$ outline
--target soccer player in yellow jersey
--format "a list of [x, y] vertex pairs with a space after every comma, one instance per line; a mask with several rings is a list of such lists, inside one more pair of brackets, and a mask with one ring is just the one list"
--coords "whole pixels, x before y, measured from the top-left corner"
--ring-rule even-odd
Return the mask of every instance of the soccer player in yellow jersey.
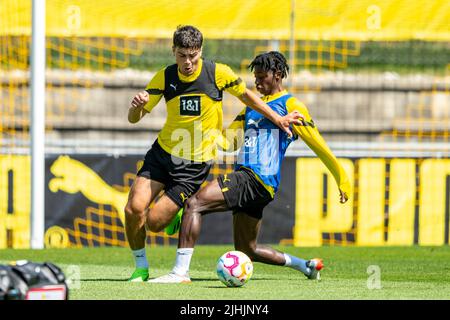
[[294, 111], [299, 112], [303, 117], [300, 125], [293, 125], [294, 136], [291, 137], [277, 129], [268, 119], [258, 112], [247, 107], [239, 114], [229, 128], [238, 130], [237, 134], [226, 135], [225, 149], [234, 150], [240, 147], [234, 172], [222, 176], [208, 184], [187, 201], [182, 220], [175, 266], [170, 274], [148, 281], [158, 283], [185, 283], [191, 281], [188, 272], [194, 246], [200, 232], [202, 215], [214, 212], [233, 210], [233, 228], [235, 249], [246, 253], [253, 261], [290, 267], [301, 272], [309, 279], [320, 279], [320, 271], [324, 265], [320, 258], [306, 260], [275, 250], [271, 247], [258, 244], [257, 240], [264, 208], [272, 201], [279, 185], [281, 164], [287, 148], [292, 141], [299, 137], [311, 148], [333, 174], [340, 191], [340, 202], [345, 204], [350, 193], [350, 183], [344, 170], [322, 138], [305, 105], [283, 89], [282, 79], [286, 77], [289, 69], [286, 60], [280, 52], [269, 52], [257, 56], [249, 66], [254, 73], [256, 88], [263, 96], [263, 100], [274, 110], [282, 116]]
[[[157, 72], [144, 91], [140, 92], [133, 98], [128, 114], [129, 122], [136, 123], [156, 106], [160, 99], [164, 96], [167, 107], [167, 120], [151, 148], [146, 154], [143, 166], [138, 172], [129, 194], [129, 198], [125, 208], [125, 221], [127, 238], [136, 262], [136, 268], [129, 281], [146, 281], [148, 277], [148, 263], [145, 253], [146, 225], [149, 230], [156, 232], [163, 230], [182, 209], [186, 200], [197, 191], [208, 176], [212, 161], [216, 154], [216, 140], [222, 129], [222, 93], [226, 91], [237, 97], [245, 104], [261, 113], [290, 136], [290, 123], [298, 123], [298, 113], [281, 116], [272, 109], [251, 91], [247, 89], [244, 82], [226, 65], [202, 59], [202, 47], [203, 37], [200, 31], [192, 26], [179, 26], [173, 36], [173, 51], [176, 63]], [[166, 191], [150, 210], [150, 204], [162, 190]]]

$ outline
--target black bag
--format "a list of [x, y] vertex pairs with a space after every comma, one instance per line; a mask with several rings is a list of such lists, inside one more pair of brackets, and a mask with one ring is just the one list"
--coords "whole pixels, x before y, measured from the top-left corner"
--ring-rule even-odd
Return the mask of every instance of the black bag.
[[65, 281], [65, 276], [61, 269], [52, 263], [48, 262], [42, 263], [35, 263], [22, 260], [10, 265], [0, 265], [0, 300], [68, 300], [68, 287]]

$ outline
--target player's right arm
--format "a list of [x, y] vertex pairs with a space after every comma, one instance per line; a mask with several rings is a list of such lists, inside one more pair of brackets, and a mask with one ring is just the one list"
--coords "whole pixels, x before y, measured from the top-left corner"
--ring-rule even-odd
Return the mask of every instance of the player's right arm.
[[289, 127], [291, 123], [300, 124], [301, 122], [299, 121], [300, 115], [296, 113], [291, 113], [283, 117], [274, 111], [254, 93], [248, 89], [242, 79], [236, 75], [234, 73], [229, 66], [220, 63], [216, 63], [216, 84], [219, 89], [224, 90], [235, 96], [245, 105], [262, 114], [290, 136], [292, 135]]
[[149, 101], [149, 95], [146, 91], [142, 91], [135, 95], [134, 97], [129, 108], [128, 113], [128, 121], [131, 123], [135, 123], [137, 122], [148, 113], [144, 108], [144, 107]]
[[131, 123], [135, 123], [142, 119], [146, 114], [151, 112], [153, 108], [157, 105], [161, 98], [163, 94], [165, 80], [164, 77], [164, 73], [165, 69], [162, 69], [156, 73], [156, 74], [152, 79], [147, 86], [145, 90], [138, 93], [134, 96], [128, 111], [128, 121]]

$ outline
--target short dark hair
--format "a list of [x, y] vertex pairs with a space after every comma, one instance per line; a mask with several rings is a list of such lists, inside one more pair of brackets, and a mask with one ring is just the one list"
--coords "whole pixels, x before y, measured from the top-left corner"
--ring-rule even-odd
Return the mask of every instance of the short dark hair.
[[285, 58], [280, 52], [276, 51], [271, 51], [259, 55], [255, 57], [248, 67], [252, 72], [255, 66], [261, 67], [264, 71], [268, 72], [268, 71], [272, 70], [275, 75], [276, 71], [281, 73], [282, 78], [285, 78], [289, 72], [289, 67]]
[[202, 46], [203, 40], [203, 36], [201, 32], [196, 27], [189, 25], [179, 25], [173, 35], [173, 46], [181, 48], [200, 49]]

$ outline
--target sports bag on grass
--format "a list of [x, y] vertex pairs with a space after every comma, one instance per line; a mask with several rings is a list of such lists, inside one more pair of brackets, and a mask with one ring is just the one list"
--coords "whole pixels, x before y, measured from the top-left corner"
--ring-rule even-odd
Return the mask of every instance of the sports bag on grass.
[[0, 300], [68, 300], [68, 288], [66, 283], [64, 274], [61, 269], [54, 264], [49, 262], [41, 263], [35, 263], [23, 260], [9, 265], [0, 265]]

